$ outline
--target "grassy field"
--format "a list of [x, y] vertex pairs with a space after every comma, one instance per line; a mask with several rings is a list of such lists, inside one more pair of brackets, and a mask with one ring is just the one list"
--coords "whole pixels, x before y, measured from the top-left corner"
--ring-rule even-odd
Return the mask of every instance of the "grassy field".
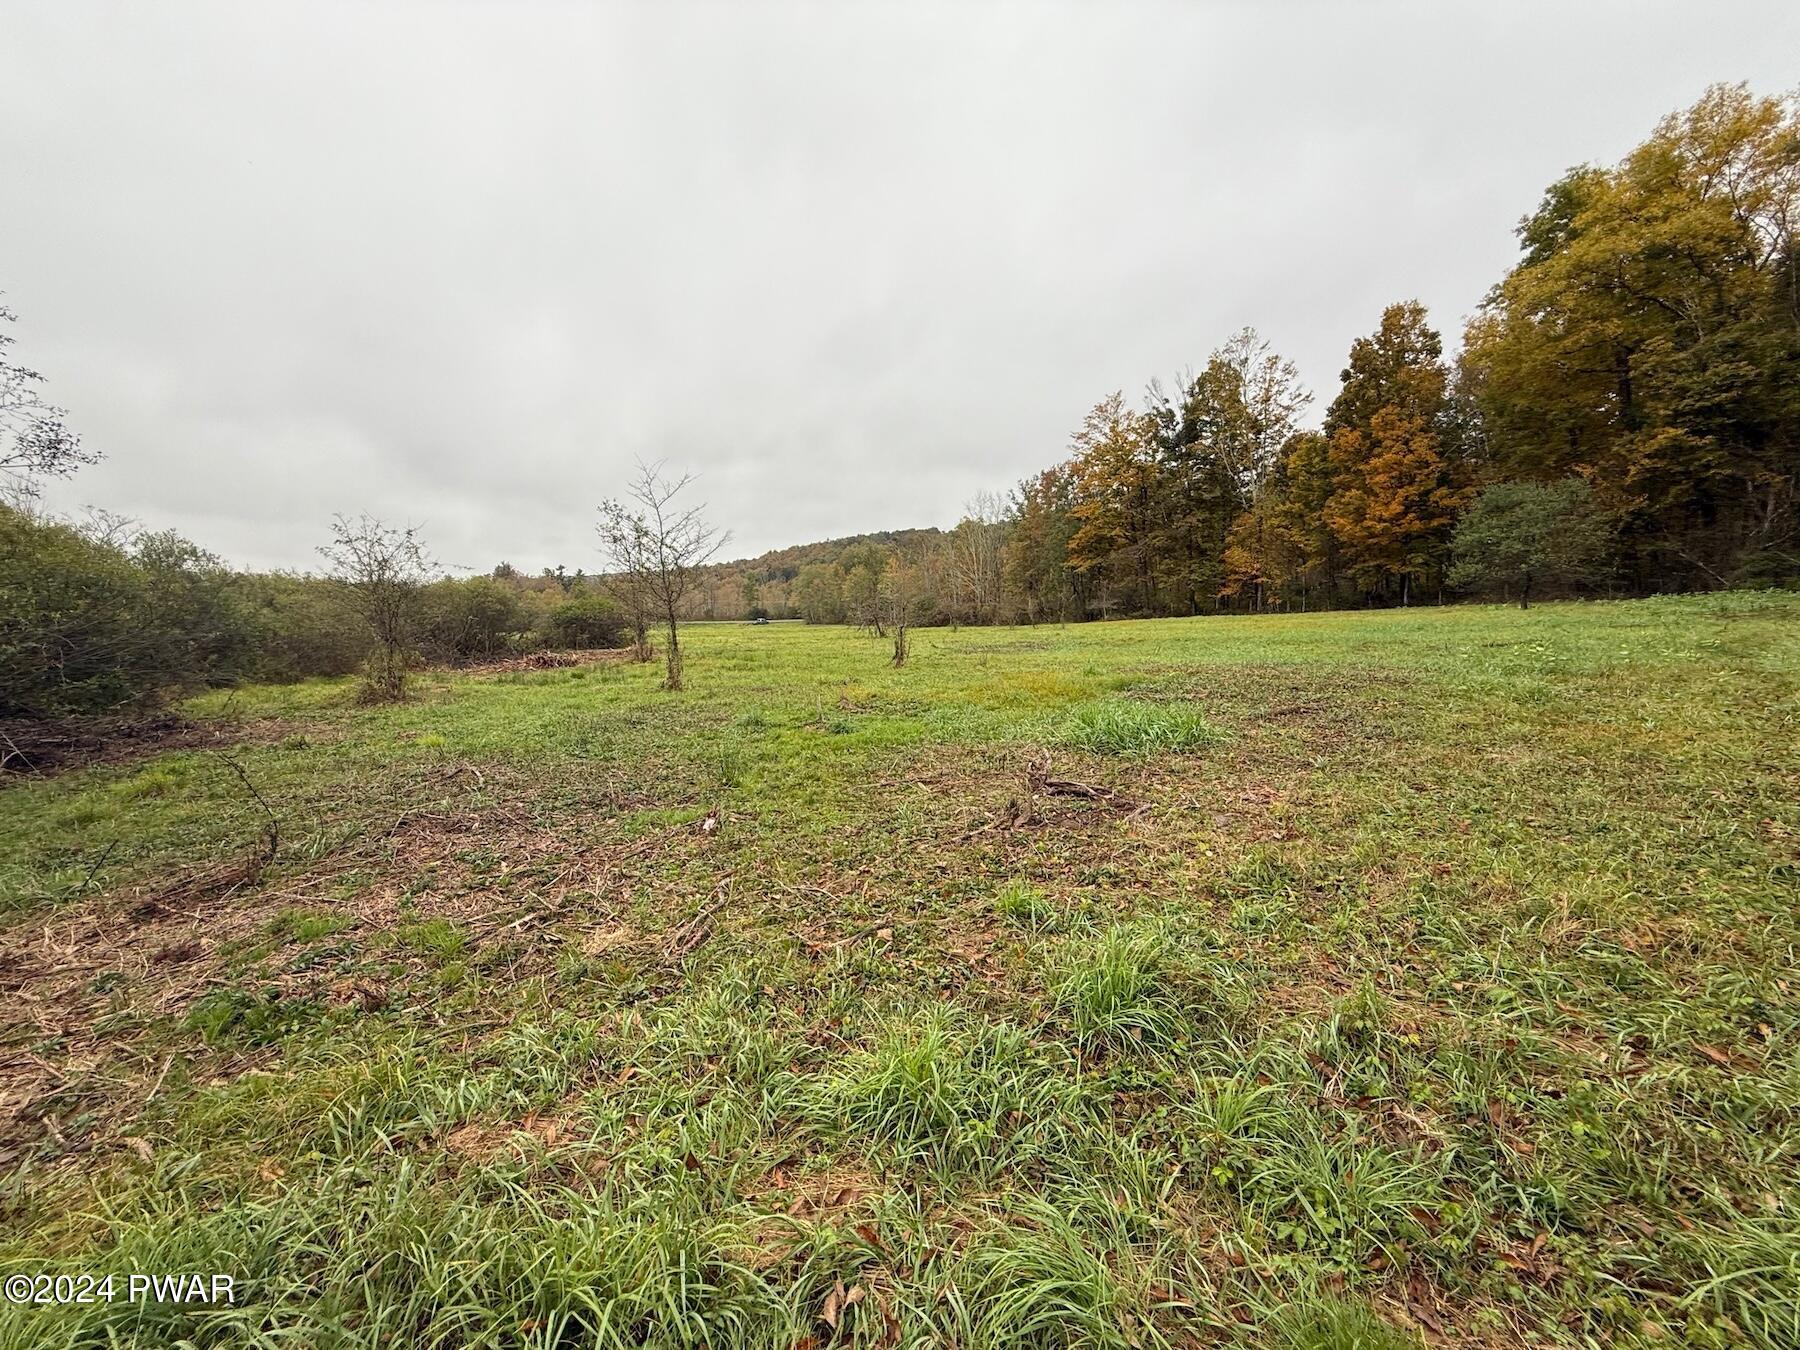
[[[0, 1308], [0, 1346], [160, 1344], [307, 1346], [946, 1346], [1800, 1344], [1800, 917], [1800, 596], [1719, 595], [1643, 602], [920, 632], [903, 671], [876, 640], [844, 629], [694, 627], [685, 694], [659, 693], [656, 668], [619, 664], [497, 675], [428, 675], [404, 707], [357, 708], [345, 683], [245, 690], [193, 703], [230, 755], [193, 748], [0, 788], [0, 1270], [235, 1274], [232, 1306], [126, 1303]], [[238, 767], [277, 819], [274, 860], [254, 867], [268, 821]]]

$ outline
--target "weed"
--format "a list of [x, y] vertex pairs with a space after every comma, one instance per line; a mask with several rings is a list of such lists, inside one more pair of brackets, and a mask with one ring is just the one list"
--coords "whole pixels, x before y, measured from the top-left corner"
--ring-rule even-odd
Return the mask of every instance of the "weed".
[[275, 988], [259, 992], [243, 989], [226, 989], [207, 994], [197, 1001], [186, 1017], [186, 1026], [212, 1044], [236, 1043], [251, 1046], [271, 1045], [315, 1020], [320, 1011], [312, 1001], [283, 998]]
[[1062, 925], [1062, 912], [1059, 906], [1036, 887], [1023, 879], [1014, 878], [1006, 883], [995, 893], [994, 908], [999, 915], [1029, 931], [1038, 932], [1053, 932]]
[[284, 910], [270, 923], [270, 932], [274, 937], [301, 943], [313, 942], [353, 927], [354, 922], [348, 915], [298, 910]]
[[1062, 724], [1058, 738], [1064, 744], [1101, 754], [1140, 757], [1177, 753], [1220, 742], [1224, 734], [1196, 710], [1182, 706], [1115, 698], [1083, 705]]
[[1160, 933], [1129, 926], [1115, 926], [1095, 941], [1075, 939], [1068, 943], [1051, 985], [1058, 1006], [1066, 1015], [1078, 1040], [1086, 1047], [1140, 1045], [1155, 1049], [1169, 1045], [1182, 1024], [1167, 982], [1167, 942]]
[[404, 925], [399, 931], [399, 936], [404, 943], [418, 953], [438, 963], [448, 962], [461, 955], [466, 948], [466, 936], [451, 921], [444, 919], [431, 919]]
[[1423, 1342], [1378, 1317], [1366, 1305], [1341, 1299], [1303, 1303], [1276, 1319], [1277, 1344], [1284, 1350], [1416, 1350]]

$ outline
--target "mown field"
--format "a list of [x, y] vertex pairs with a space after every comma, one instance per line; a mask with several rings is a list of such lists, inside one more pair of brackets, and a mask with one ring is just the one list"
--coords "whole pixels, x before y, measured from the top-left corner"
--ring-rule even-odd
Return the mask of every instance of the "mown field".
[[852, 630], [695, 626], [684, 694], [660, 693], [657, 667], [607, 663], [537, 672], [425, 676], [408, 705], [372, 710], [330, 682], [209, 695], [188, 707], [220, 741], [0, 787], [0, 1270], [232, 1273], [236, 1304], [0, 1308], [0, 1345], [539, 1346], [947, 1346], [1800, 1344], [1800, 918], [1800, 596], [1725, 595], [1640, 602], [919, 632], [906, 669]]

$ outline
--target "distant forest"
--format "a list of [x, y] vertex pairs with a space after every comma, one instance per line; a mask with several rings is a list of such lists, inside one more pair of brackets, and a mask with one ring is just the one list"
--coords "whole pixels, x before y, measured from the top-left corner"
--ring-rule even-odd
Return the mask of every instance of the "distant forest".
[[[715, 531], [684, 512], [695, 541], [656, 608], [675, 682], [675, 618], [792, 618], [899, 630], [921, 624], [994, 624], [1431, 603], [1454, 598], [1639, 593], [1797, 584], [1796, 489], [1800, 459], [1800, 97], [1761, 98], [1739, 85], [1714, 87], [1612, 168], [1579, 166], [1558, 179], [1518, 227], [1521, 257], [1485, 298], [1452, 357], [1419, 302], [1394, 302], [1350, 346], [1339, 385], [1316, 424], [1294, 366], [1252, 329], [1227, 337], [1198, 370], [1100, 398], [1073, 433], [1065, 456], [1001, 495], [983, 495], [952, 530], [902, 530], [788, 548], [743, 562], [710, 564]], [[94, 460], [40, 390], [43, 377], [14, 358], [0, 312], [0, 612], [0, 718], [113, 708], [181, 684], [296, 678], [382, 666], [372, 685], [397, 694], [414, 658], [483, 662], [545, 647], [648, 645], [647, 589], [579, 566], [525, 576], [503, 562], [489, 575], [448, 580], [412, 531], [341, 518], [322, 550], [331, 575], [243, 574], [172, 532], [146, 534], [108, 515], [73, 524], [37, 510], [38, 484]], [[668, 540], [640, 517], [614, 514], [612, 556], [649, 556]]]

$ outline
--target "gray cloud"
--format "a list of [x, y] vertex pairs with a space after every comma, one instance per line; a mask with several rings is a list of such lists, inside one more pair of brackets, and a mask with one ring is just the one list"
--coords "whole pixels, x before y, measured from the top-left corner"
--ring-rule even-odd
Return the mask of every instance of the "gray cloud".
[[1792, 4], [922, 5], [99, 5], [11, 3], [0, 53], [0, 287], [20, 314], [19, 346], [106, 461], [52, 494], [57, 506], [93, 502], [182, 530], [241, 564], [309, 566], [333, 511], [367, 511], [422, 524], [440, 557], [458, 565], [593, 566], [592, 509], [644, 455], [693, 469], [736, 554], [865, 529], [952, 522], [962, 501], [1060, 459], [1070, 431], [1097, 397], [1197, 363], [1234, 328], [1254, 323], [1327, 399], [1348, 345], [1392, 299], [1419, 296], [1450, 336], [1514, 256], [1513, 223], [1570, 163], [1614, 159], [1711, 81], [1745, 79], [1771, 93], [1792, 81], [1800, 13]]

